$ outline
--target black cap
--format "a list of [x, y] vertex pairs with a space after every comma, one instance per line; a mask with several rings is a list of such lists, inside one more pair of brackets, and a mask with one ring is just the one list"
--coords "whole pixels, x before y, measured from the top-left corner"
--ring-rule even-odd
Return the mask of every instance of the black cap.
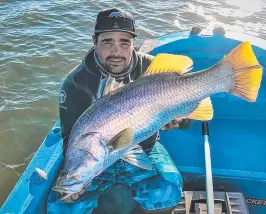
[[130, 33], [133, 37], [136, 37], [135, 30], [135, 21], [134, 17], [130, 13], [123, 10], [119, 8], [110, 8], [112, 9], [108, 9], [100, 11], [98, 15], [96, 20], [94, 34], [98, 34], [104, 32], [113, 32], [115, 31], [126, 32]]

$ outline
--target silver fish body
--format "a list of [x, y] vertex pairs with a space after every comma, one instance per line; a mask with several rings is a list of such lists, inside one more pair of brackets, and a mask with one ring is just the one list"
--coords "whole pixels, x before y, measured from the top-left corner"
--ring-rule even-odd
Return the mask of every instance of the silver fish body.
[[[156, 133], [165, 125], [175, 118], [183, 118], [195, 111], [201, 101], [206, 98], [214, 94], [224, 92], [231, 92], [237, 85], [234, 73], [239, 69], [227, 62], [222, 61], [211, 68], [203, 71], [179, 75], [177, 72], [169, 72], [156, 73], [152, 75], [143, 76], [136, 81], [128, 84], [112, 93], [98, 100], [83, 113], [74, 125], [70, 134], [63, 170], [64, 175], [59, 176], [53, 188], [54, 190], [65, 193], [75, 193], [80, 191], [82, 187], [90, 183], [94, 177], [98, 175], [118, 160], [122, 158], [138, 144]], [[124, 148], [112, 150], [109, 146], [111, 141], [120, 133], [127, 129], [132, 130], [132, 143]], [[250, 87], [255, 91], [252, 96], [256, 96], [260, 81], [262, 70], [255, 59], [252, 65], [244, 65], [249, 69], [253, 69], [257, 76], [258, 82], [255, 87]], [[241, 63], [234, 59], [233, 62], [237, 61], [237, 65]], [[237, 97], [241, 90], [237, 90]], [[246, 77], [252, 81], [254, 78]], [[245, 95], [249, 93], [243, 92]], [[241, 83], [240, 86], [245, 85]]]
[[[95, 103], [83, 113], [74, 126], [68, 143], [69, 145], [66, 152], [65, 171], [72, 176], [76, 174], [85, 175], [81, 180], [78, 185], [74, 185], [73, 179], [69, 182], [73, 185], [68, 186], [68, 190], [64, 189], [63, 192], [72, 193], [78, 192], [85, 184], [90, 183], [92, 179], [103, 171], [123, 156], [136, 145], [156, 133], [162, 127], [175, 118], [180, 118], [185, 116], [194, 111], [200, 101], [209, 96], [216, 93], [229, 91], [233, 83], [232, 78], [228, 78], [224, 69], [221, 75], [214, 69], [196, 73], [181, 76], [177, 73], [163, 73], [144, 77], [117, 90], [115, 94], [102, 98]], [[130, 128], [134, 130], [133, 137], [133, 143], [126, 148], [118, 151], [109, 152], [106, 145], [113, 137], [126, 128]], [[60, 189], [60, 181], [54, 189]], [[61, 182], [66, 187], [66, 179]], [[231, 68], [227, 66], [228, 74]]]

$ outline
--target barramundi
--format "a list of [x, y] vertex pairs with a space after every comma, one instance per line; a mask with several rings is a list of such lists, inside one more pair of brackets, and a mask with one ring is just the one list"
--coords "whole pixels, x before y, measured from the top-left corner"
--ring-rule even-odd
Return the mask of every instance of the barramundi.
[[206, 121], [213, 119], [213, 109], [210, 96], [220, 93], [229, 93], [242, 98], [250, 102], [255, 102], [259, 91], [263, 69], [256, 57], [249, 42], [243, 42], [235, 48], [215, 65], [207, 69], [195, 72], [190, 72], [193, 62], [189, 57], [180, 55], [166, 54], [159, 54], [155, 57], [145, 73], [135, 81], [113, 91], [104, 96], [91, 105], [76, 121], [70, 133], [68, 141], [62, 170], [54, 184], [53, 190], [69, 195], [80, 192], [84, 186], [88, 186], [94, 178], [118, 160], [122, 159], [136, 166], [149, 170], [153, 168], [147, 156], [138, 144], [153, 135], [172, 120], [178, 118], [187, 118]]

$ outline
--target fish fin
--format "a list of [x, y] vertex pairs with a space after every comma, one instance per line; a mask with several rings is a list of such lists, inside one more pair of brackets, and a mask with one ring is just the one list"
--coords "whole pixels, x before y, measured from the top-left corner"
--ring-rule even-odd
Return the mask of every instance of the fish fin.
[[112, 151], [122, 149], [132, 144], [133, 142], [133, 130], [130, 128], [126, 128], [128, 129], [125, 129], [120, 132], [107, 143], [107, 147]]
[[210, 97], [208, 97], [206, 98], [200, 102], [196, 109], [185, 118], [187, 118], [197, 120], [204, 120], [202, 121], [211, 120], [213, 117], [213, 107], [211, 102]]
[[47, 173], [40, 169], [41, 168], [37, 168], [35, 169], [38, 174], [44, 179], [47, 180], [48, 178]]
[[233, 75], [235, 84], [233, 89], [231, 89], [230, 93], [240, 97], [247, 100], [247, 101], [254, 102], [256, 101], [261, 82], [262, 77], [262, 73], [263, 67], [259, 63], [252, 49], [250, 42], [244, 42], [239, 45], [226, 56], [222, 61], [228, 63], [232, 66], [233, 71]]
[[122, 159], [127, 162], [135, 166], [143, 169], [150, 170], [154, 169], [152, 164], [149, 158], [143, 150], [141, 146], [138, 145], [132, 149], [128, 151]]
[[176, 72], [180, 74], [182, 74], [188, 71], [189, 68], [193, 65], [193, 61], [188, 57], [182, 55], [164, 54], [158, 54], [153, 60], [148, 68], [143, 75], [143, 76], [147, 76], [159, 73], [172, 72]]
[[119, 83], [115, 81], [115, 78], [114, 78], [110, 76], [109, 76], [106, 81], [106, 85], [103, 91], [103, 92], [102, 96], [107, 95], [111, 95], [115, 93], [118, 89], [123, 87], [124, 85], [124, 83], [122, 81]]

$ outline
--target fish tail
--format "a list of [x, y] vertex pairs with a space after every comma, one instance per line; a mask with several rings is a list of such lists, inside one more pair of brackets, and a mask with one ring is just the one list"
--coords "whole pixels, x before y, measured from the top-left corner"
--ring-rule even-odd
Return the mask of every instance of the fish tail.
[[228, 92], [251, 102], [255, 102], [256, 101], [261, 82], [262, 77], [262, 73], [263, 67], [259, 63], [252, 49], [250, 42], [243, 42], [228, 54], [222, 61], [231, 65], [233, 72], [233, 77], [234, 81], [233, 88]]

